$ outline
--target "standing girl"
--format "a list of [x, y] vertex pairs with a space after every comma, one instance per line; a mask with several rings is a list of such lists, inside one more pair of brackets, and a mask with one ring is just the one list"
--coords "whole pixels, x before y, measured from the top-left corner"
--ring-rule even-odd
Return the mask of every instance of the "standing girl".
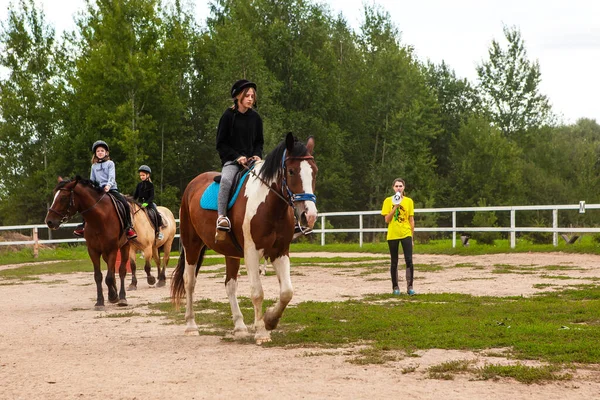
[[[161, 216], [154, 203], [154, 186], [150, 178], [151, 170], [149, 166], [145, 165], [141, 165], [138, 169], [140, 181], [137, 186], [134, 193], [133, 198], [137, 201], [142, 204], [142, 207], [154, 211], [155, 221], [156, 236], [160, 241], [164, 238], [160, 230], [162, 223]], [[148, 212], [148, 217], [153, 218]]]
[[217, 134], [216, 147], [222, 162], [222, 168], [218, 199], [218, 215], [215, 239], [217, 241], [224, 240], [227, 232], [231, 230], [231, 224], [227, 216], [227, 205], [233, 180], [238, 171], [245, 166], [252, 160], [261, 161], [264, 141], [263, 136], [263, 123], [261, 117], [253, 108], [256, 101], [256, 84], [247, 80], [243, 79], [235, 82], [231, 89], [231, 94], [234, 104], [224, 112], [219, 122]]
[[391, 259], [391, 268], [390, 268], [393, 290], [393, 294], [400, 295], [398, 283], [398, 262], [399, 246], [401, 243], [406, 265], [406, 273], [407, 293], [414, 296], [413, 281], [414, 268], [413, 264], [414, 230], [414, 204], [412, 199], [404, 196], [405, 184], [404, 179], [396, 178], [393, 183], [393, 188], [395, 195], [389, 197], [384, 200], [381, 213], [384, 217], [385, 221], [388, 225], [387, 238]]
[[[118, 190], [116, 181], [115, 164], [110, 158], [109, 153], [109, 145], [100, 139], [93, 144], [92, 149], [93, 154], [90, 180], [97, 183], [105, 192], [109, 192], [122, 203], [125, 209], [124, 223], [126, 235], [128, 240], [134, 239], [138, 236], [132, 227], [130, 209], [127, 201], [124, 197]], [[85, 220], [83, 225], [78, 226], [74, 233], [77, 236], [83, 236]]]

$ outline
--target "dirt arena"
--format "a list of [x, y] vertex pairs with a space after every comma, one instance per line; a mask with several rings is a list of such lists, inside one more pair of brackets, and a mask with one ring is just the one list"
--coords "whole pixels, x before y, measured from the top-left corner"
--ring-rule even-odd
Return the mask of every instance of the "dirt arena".
[[[353, 349], [281, 349], [223, 341], [217, 336], [184, 337], [184, 325], [174, 325], [161, 316], [151, 315], [146, 304], [168, 300], [168, 288], [149, 287], [144, 279], [139, 279], [138, 290], [127, 294], [129, 305], [123, 309], [108, 303], [104, 312], [94, 311], [95, 291], [93, 276], [91, 272], [63, 275], [45, 275], [38, 281], [10, 281], [0, 279], [0, 399], [236, 399], [245, 398], [268, 399], [457, 399], [600, 399], [600, 365], [587, 365], [575, 371], [573, 380], [539, 385], [527, 385], [508, 379], [496, 381], [473, 381], [469, 375], [457, 375], [453, 381], [427, 379], [427, 367], [447, 361], [465, 359], [498, 364], [513, 361], [462, 351], [430, 350], [383, 365], [358, 365], [347, 362], [353, 355]], [[468, 263], [485, 267], [481, 269], [450, 268], [440, 272], [415, 272], [415, 289], [418, 293], [453, 292], [495, 296], [530, 295], [538, 291], [534, 284], [570, 285], [591, 282], [590, 278], [600, 278], [600, 256], [551, 253], [547, 254], [510, 254], [475, 256], [439, 256], [415, 254], [415, 263], [449, 265]], [[307, 300], [326, 301], [359, 298], [365, 294], [387, 292], [391, 289], [387, 273], [369, 275], [367, 280], [358, 270], [311, 267], [299, 267], [302, 273], [291, 276], [295, 291], [291, 306]], [[491, 274], [493, 266], [498, 264], [521, 266], [563, 265], [581, 267], [581, 270], [552, 271], [552, 275], [564, 274], [576, 279], [548, 279], [538, 275]], [[206, 298], [227, 303], [222, 277], [211, 274], [201, 274], [195, 291], [196, 299]], [[263, 277], [266, 298], [276, 298], [278, 289], [277, 277]], [[239, 295], [249, 297], [248, 279], [245, 275], [240, 278]], [[132, 312], [143, 316], [110, 318], [110, 314]], [[319, 253], [320, 257], [338, 255]]]

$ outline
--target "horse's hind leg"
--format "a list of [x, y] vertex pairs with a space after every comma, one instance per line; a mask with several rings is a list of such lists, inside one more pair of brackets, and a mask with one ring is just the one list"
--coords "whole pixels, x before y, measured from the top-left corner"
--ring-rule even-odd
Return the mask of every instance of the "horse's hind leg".
[[107, 272], [105, 282], [108, 288], [108, 299], [110, 303], [117, 303], [119, 300], [119, 296], [117, 288], [116, 283], [115, 267], [118, 249], [108, 254], [108, 256], [103, 256], [104, 259], [107, 265]]
[[226, 263], [226, 274], [225, 285], [226, 291], [230, 304], [234, 326], [234, 337], [244, 337], [248, 334], [248, 330], [243, 320], [243, 315], [240, 309], [237, 297], [237, 278], [240, 265], [240, 260], [235, 258], [225, 257]]
[[[168, 265], [172, 243], [172, 241], [169, 241], [163, 245], [162, 249], [163, 253], [162, 262], [162, 267], [159, 263], [159, 269], [157, 287], [162, 287], [166, 285], [166, 269]], [[157, 252], [160, 262], [160, 252], [157, 248]]]
[[285, 309], [293, 297], [293, 289], [290, 276], [290, 263], [289, 256], [285, 255], [272, 261], [272, 264], [276, 272], [280, 286], [280, 296], [277, 302], [265, 312], [263, 320], [264, 320], [265, 328], [270, 331], [276, 328], [281, 317]]

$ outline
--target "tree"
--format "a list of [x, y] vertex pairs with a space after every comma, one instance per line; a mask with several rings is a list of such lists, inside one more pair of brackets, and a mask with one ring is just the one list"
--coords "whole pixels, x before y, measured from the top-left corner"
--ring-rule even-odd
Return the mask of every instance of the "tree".
[[546, 96], [539, 93], [539, 85], [541, 81], [541, 75], [539, 63], [528, 60], [524, 42], [518, 29], [514, 27], [504, 26], [503, 31], [508, 44], [506, 49], [501, 46], [499, 42], [493, 40], [488, 52], [490, 59], [477, 67], [477, 72], [479, 79], [479, 87], [488, 117], [503, 133], [507, 137], [516, 138], [530, 128], [539, 127], [552, 121], [551, 107]]
[[56, 180], [49, 168], [53, 139], [60, 126], [57, 112], [62, 94], [62, 87], [58, 75], [56, 59], [60, 56], [60, 51], [54, 44], [54, 29], [46, 24], [43, 10], [36, 9], [34, 0], [21, 0], [18, 9], [10, 7], [6, 24], [2, 23], [2, 31], [0, 35], [0, 65], [8, 70], [8, 78], [0, 82], [0, 198], [2, 202], [0, 217], [3, 223], [38, 222], [43, 218], [48, 207], [49, 194]]

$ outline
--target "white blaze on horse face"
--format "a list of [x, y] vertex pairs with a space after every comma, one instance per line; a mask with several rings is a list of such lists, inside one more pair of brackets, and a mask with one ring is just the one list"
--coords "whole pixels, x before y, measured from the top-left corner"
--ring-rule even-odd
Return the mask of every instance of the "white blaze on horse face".
[[60, 190], [57, 190], [54, 196], [53, 202], [51, 206], [52, 209], [52, 205], [53, 207], [56, 201], [58, 196], [59, 196], [60, 192]]
[[[303, 192], [313, 194], [313, 169], [308, 161], [302, 161], [300, 164], [300, 176], [302, 184]], [[317, 218], [317, 211], [316, 204], [311, 201], [305, 201], [300, 204], [300, 210], [298, 208], [299, 214], [306, 213], [307, 223], [312, 229]]]

